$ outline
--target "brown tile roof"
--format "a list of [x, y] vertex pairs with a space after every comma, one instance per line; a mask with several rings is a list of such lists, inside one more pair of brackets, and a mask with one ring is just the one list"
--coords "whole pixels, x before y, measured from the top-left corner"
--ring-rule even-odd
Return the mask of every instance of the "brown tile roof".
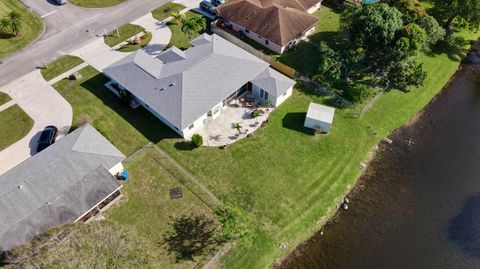
[[289, 41], [293, 40], [296, 36], [309, 29], [318, 22], [318, 18], [305, 12], [319, 1], [309, 0], [232, 0], [218, 7], [218, 11], [223, 17], [236, 23], [253, 32], [257, 33], [270, 41], [282, 46], [286, 45]]

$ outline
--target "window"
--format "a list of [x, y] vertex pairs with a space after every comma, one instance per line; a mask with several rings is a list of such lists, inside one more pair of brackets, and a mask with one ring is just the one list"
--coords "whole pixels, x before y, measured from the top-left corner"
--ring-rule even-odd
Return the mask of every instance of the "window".
[[258, 35], [258, 38], [262, 39], [262, 36]]
[[265, 40], [265, 44], [268, 45], [269, 43], [269, 41], [267, 40]]
[[247, 33], [247, 34], [251, 32], [247, 29], [245, 29], [245, 33]]
[[192, 129], [194, 127], [194, 123], [193, 123], [187, 128]]

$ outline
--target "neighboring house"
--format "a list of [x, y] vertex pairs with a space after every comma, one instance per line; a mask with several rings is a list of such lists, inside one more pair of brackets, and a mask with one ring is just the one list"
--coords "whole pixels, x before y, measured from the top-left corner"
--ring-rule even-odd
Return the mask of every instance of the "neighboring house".
[[126, 90], [134, 96], [134, 100], [139, 103], [181, 136], [188, 139], [200, 128], [220, 115], [225, 106], [233, 100], [243, 94], [249, 92], [264, 100], [269, 100], [273, 106], [278, 106], [292, 94], [292, 89], [295, 82], [269, 67], [267, 63], [224, 39], [216, 35], [209, 35], [205, 34], [191, 41], [192, 47], [184, 51], [173, 46], [156, 57], [151, 56], [142, 50], [130, 55], [106, 68], [104, 72], [118, 88]]
[[9, 250], [14, 247], [28, 243], [37, 235], [52, 227], [59, 226], [67, 223], [86, 220], [95, 214], [120, 194], [119, 190], [122, 186], [113, 175], [123, 170], [121, 162], [126, 157], [97, 131], [92, 126], [88, 124], [79, 128], [42, 151], [0, 176], [0, 249]]
[[244, 35], [271, 50], [277, 53], [281, 54], [298, 43], [302, 39], [315, 32], [315, 26], [318, 21], [318, 17], [310, 15], [321, 7], [321, 0], [232, 0], [218, 7], [219, 15], [224, 19], [224, 25]]

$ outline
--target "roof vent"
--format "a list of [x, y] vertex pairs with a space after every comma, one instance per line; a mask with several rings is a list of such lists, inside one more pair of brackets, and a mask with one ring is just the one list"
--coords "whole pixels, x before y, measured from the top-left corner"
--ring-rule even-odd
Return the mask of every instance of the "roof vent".
[[18, 185], [18, 189], [21, 189], [22, 187], [22, 185]]
[[165, 90], [165, 88], [163, 87], [158, 90], [161, 91]]
[[171, 87], [175, 86], [175, 83], [172, 83], [168, 86]]

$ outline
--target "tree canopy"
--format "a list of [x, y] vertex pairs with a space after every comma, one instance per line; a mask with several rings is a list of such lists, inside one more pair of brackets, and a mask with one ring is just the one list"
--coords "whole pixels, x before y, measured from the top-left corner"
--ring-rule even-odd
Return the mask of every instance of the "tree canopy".
[[447, 35], [451, 35], [452, 31], [452, 24], [458, 19], [462, 23], [468, 27], [473, 30], [477, 30], [480, 26], [480, 0], [434, 0], [438, 10], [440, 10], [439, 15], [440, 19], [443, 21], [445, 29], [447, 30]]

